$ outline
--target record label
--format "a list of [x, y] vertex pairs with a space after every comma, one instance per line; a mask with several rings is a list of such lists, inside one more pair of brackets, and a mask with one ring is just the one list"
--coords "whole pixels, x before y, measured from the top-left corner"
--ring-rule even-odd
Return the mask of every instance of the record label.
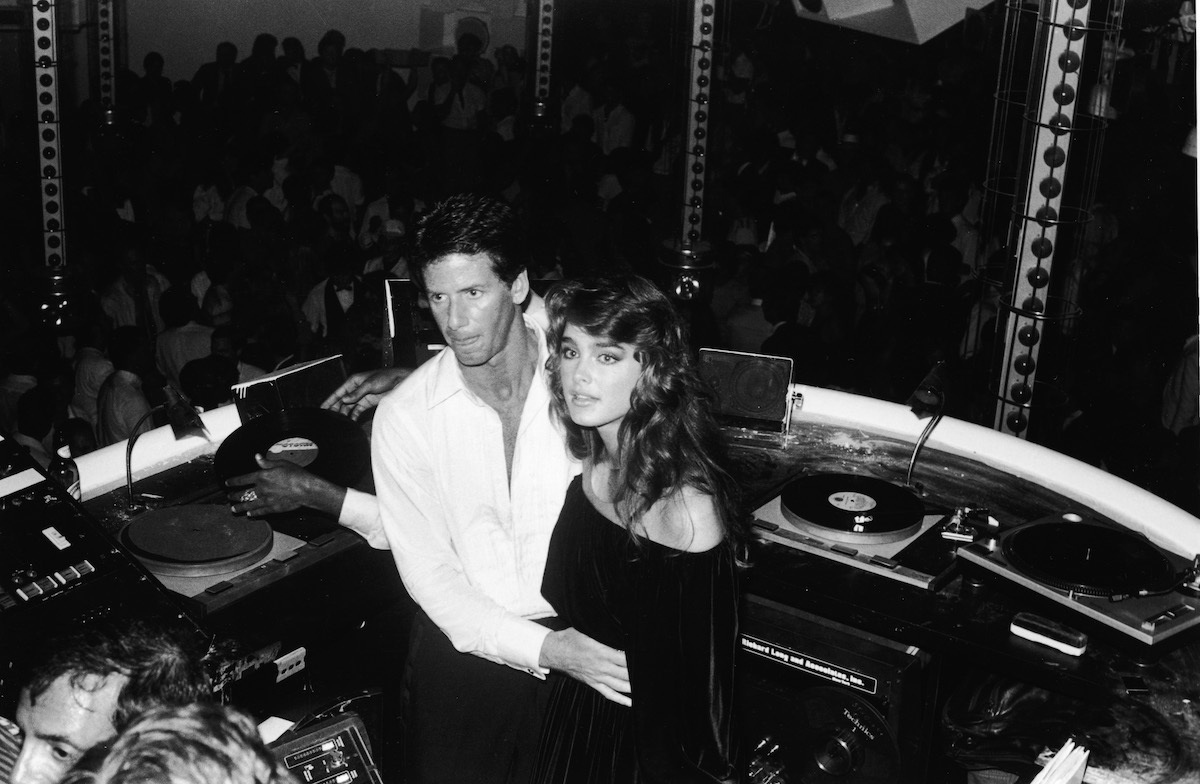
[[828, 501], [834, 508], [850, 512], [864, 512], [876, 508], [877, 504], [874, 498], [863, 493], [851, 492], [839, 492], [829, 496]]
[[317, 444], [309, 439], [301, 437], [289, 437], [281, 440], [270, 446], [266, 453], [268, 458], [289, 461], [301, 467], [307, 467], [318, 458], [320, 450]]

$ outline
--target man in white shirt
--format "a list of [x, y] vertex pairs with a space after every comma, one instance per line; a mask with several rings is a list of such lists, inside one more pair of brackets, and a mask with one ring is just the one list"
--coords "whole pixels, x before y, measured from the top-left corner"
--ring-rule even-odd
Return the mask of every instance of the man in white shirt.
[[158, 336], [155, 345], [155, 359], [157, 368], [177, 390], [181, 389], [181, 371], [190, 361], [207, 357], [211, 352], [211, 338], [213, 327], [197, 323], [198, 310], [191, 292], [180, 287], [166, 290], [160, 300], [160, 314], [166, 327]]
[[78, 346], [73, 360], [74, 370], [74, 392], [68, 411], [70, 416], [85, 419], [95, 432], [97, 421], [97, 403], [99, 390], [104, 382], [114, 371], [113, 363], [109, 359], [106, 352], [107, 338], [105, 331], [99, 323], [93, 322], [82, 328], [76, 336]]
[[535, 762], [541, 717], [549, 690], [545, 678], [552, 669], [578, 678], [614, 701], [629, 705], [625, 655], [568, 628], [551, 632], [553, 611], [540, 590], [548, 543], [568, 484], [579, 469], [549, 413], [544, 326], [520, 309], [529, 292], [517, 221], [505, 202], [464, 193], [440, 204], [426, 217], [418, 234], [413, 276], [425, 291], [448, 348], [420, 367], [380, 403], [373, 428], [372, 459], [383, 530], [405, 586], [422, 610], [414, 625], [407, 668], [404, 707], [406, 781], [522, 781]]
[[143, 379], [153, 367], [149, 349], [139, 327], [119, 327], [114, 331], [110, 340], [110, 353], [115, 369], [99, 389], [97, 409], [97, 439], [101, 447], [122, 441], [138, 433], [143, 433], [152, 428], [152, 422], [143, 418], [152, 409], [142, 389]]
[[170, 281], [151, 264], [144, 261], [140, 247], [136, 241], [126, 240], [121, 243], [115, 252], [121, 274], [100, 292], [100, 306], [107, 319], [109, 328], [137, 325], [156, 334], [165, 328], [157, 307], [162, 293], [171, 287]]

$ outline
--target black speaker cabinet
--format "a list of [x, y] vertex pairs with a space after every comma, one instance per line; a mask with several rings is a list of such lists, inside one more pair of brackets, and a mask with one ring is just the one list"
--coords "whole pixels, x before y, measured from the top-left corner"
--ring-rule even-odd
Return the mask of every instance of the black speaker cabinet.
[[790, 403], [788, 395], [794, 361], [787, 358], [714, 349], [702, 348], [699, 352], [698, 368], [700, 376], [710, 389], [714, 398], [714, 412], [721, 424], [769, 432], [782, 432], [786, 427]]
[[924, 782], [933, 715], [925, 671], [930, 657], [916, 649], [755, 596], [748, 596], [741, 626], [741, 649], [738, 664], [738, 720], [741, 730], [744, 781], [759, 784], [822, 784], [886, 784]]

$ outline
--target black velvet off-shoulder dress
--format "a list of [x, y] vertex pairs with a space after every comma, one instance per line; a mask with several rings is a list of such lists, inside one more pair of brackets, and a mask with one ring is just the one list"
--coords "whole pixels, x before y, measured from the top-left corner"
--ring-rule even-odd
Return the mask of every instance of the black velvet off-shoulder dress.
[[535, 783], [590, 784], [636, 782], [733, 782], [731, 713], [737, 629], [737, 586], [734, 557], [725, 544], [701, 553], [681, 552], [643, 538], [635, 546], [625, 528], [605, 518], [584, 494], [580, 476], [570, 486], [550, 544], [542, 591], [559, 615], [580, 632], [626, 653], [634, 707], [616, 705], [582, 682], [564, 677], [556, 682], [543, 728]]

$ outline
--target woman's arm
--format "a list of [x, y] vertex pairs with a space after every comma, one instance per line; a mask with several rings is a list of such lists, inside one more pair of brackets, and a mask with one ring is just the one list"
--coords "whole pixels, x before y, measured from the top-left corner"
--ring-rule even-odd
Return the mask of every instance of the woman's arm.
[[732, 719], [734, 661], [737, 649], [737, 581], [733, 555], [725, 544], [701, 552], [645, 553], [633, 566], [637, 573], [634, 597], [638, 602], [630, 631], [630, 647], [627, 653], [632, 693], [639, 772], [650, 782], [714, 782], [734, 780]]
[[643, 534], [653, 541], [673, 549], [693, 553], [706, 552], [724, 541], [724, 528], [711, 496], [689, 487], [655, 503], [641, 519]]

